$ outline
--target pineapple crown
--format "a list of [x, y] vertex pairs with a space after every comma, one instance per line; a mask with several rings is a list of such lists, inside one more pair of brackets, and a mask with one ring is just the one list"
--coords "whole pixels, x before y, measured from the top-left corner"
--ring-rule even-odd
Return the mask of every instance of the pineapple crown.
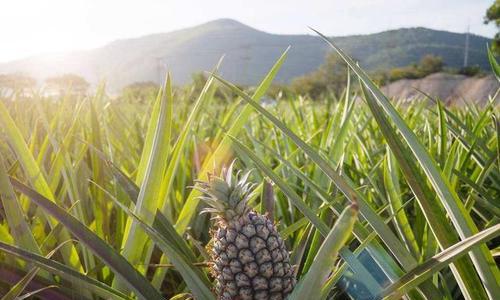
[[223, 167], [219, 176], [212, 173], [208, 173], [208, 181], [197, 181], [197, 185], [195, 188], [205, 194], [199, 198], [210, 207], [205, 208], [201, 213], [214, 213], [216, 218], [223, 218], [229, 220], [242, 215], [252, 209], [246, 204], [254, 195], [254, 190], [255, 184], [248, 181], [251, 170], [243, 174], [239, 171], [233, 175], [233, 168], [235, 161], [234, 159], [228, 168]]

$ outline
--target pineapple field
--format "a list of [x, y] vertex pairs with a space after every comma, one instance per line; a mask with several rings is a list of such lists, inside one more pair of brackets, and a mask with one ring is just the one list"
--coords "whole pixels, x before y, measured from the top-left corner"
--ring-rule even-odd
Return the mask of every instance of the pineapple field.
[[[459, 107], [448, 107], [424, 93], [419, 101], [406, 102], [387, 98], [355, 61], [325, 38], [348, 67], [347, 84], [342, 94], [327, 94], [317, 99], [279, 92], [276, 101], [263, 101], [287, 56], [286, 50], [255, 89], [242, 89], [218, 75], [216, 66], [201, 89], [173, 87], [170, 74], [155, 98], [139, 101], [109, 98], [103, 85], [91, 96], [81, 97], [68, 93], [66, 97], [25, 99], [17, 94], [0, 99], [0, 299], [402, 299], [500, 299], [499, 243], [500, 229], [500, 125], [494, 96], [483, 106], [469, 104]], [[500, 69], [490, 52], [490, 63], [498, 79]]]

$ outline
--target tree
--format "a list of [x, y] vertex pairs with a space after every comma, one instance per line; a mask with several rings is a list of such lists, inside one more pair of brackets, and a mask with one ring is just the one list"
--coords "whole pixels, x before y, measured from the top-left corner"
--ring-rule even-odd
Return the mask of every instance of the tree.
[[[493, 22], [497, 28], [497, 30], [500, 29], [500, 0], [495, 0], [495, 1], [487, 10], [484, 19], [485, 24], [487, 24], [491, 22]], [[498, 55], [500, 55], [500, 32], [497, 32], [494, 37], [492, 45], [492, 50]]]
[[10, 89], [14, 91], [23, 91], [27, 89], [33, 89], [36, 85], [36, 80], [30, 76], [20, 73], [13, 73], [11, 74], [0, 74], [0, 88], [5, 88]]
[[61, 95], [66, 94], [69, 90], [72, 94], [79, 95], [85, 95], [90, 85], [84, 78], [78, 75], [74, 74], [65, 74], [63, 75], [49, 78], [45, 81], [47, 85], [50, 89], [54, 89], [56, 91]]
[[469, 77], [475, 76], [479, 76], [483, 75], [481, 68], [477, 65], [473, 65], [471, 66], [467, 66], [459, 70], [458, 73]]
[[416, 79], [421, 78], [421, 76], [416, 65], [411, 65], [409, 66], [391, 69], [389, 72], [389, 80], [390, 82], [402, 79]]
[[[195, 72], [191, 74], [191, 83], [185, 87], [185, 91], [186, 90], [194, 97], [190, 97], [191, 100], [196, 100], [198, 96], [202, 91], [209, 77], [205, 72]], [[216, 82], [211, 86], [215, 86], [214, 97], [221, 99], [233, 99], [236, 95], [232, 90], [222, 85], [218, 85]], [[242, 85], [235, 85], [241, 89], [245, 89], [246, 87]]]
[[316, 70], [308, 74], [296, 78], [292, 81], [291, 88], [294, 92], [305, 95], [309, 95], [310, 97], [315, 98], [327, 92], [333, 92], [337, 94], [340, 94], [345, 86], [347, 81], [347, 66], [340, 60], [338, 56], [333, 53], [329, 53], [325, 58], [325, 62]]
[[208, 80], [208, 76], [203, 72], [196, 72], [192, 74], [191, 75], [191, 86], [194, 87], [194, 92], [195, 94], [199, 94], [202, 90], [205, 85], [206, 81]]
[[395, 81], [401, 79], [417, 79], [425, 77], [431, 74], [443, 71], [444, 64], [441, 57], [430, 54], [423, 56], [418, 64], [412, 64], [408, 66], [397, 68], [391, 69], [388, 73], [388, 81], [390, 82]]
[[152, 99], [154, 100], [159, 90], [159, 85], [154, 82], [150, 81], [144, 82], [135, 82], [126, 86], [122, 90], [122, 97], [131, 101], [136, 102], [143, 103], [147, 101]]
[[436, 73], [442, 71], [444, 65], [441, 57], [432, 55], [433, 54], [428, 54], [423, 57], [420, 61], [419, 66], [418, 64], [418, 69], [421, 74], [422, 78], [430, 74]]

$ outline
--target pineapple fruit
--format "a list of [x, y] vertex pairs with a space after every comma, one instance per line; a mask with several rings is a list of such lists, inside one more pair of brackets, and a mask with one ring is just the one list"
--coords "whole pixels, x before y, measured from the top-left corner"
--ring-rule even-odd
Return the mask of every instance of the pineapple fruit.
[[205, 194], [200, 198], [209, 206], [202, 211], [211, 213], [216, 222], [216, 229], [211, 231], [212, 239], [208, 247], [213, 262], [212, 273], [215, 278], [215, 291], [219, 299], [227, 300], [236, 299], [240, 300], [251, 299], [285, 299], [290, 294], [296, 283], [294, 267], [290, 265], [289, 254], [273, 222], [267, 216], [258, 213], [248, 206], [247, 202], [253, 195], [254, 184], [248, 182], [249, 172], [239, 177], [240, 173], [233, 175], [233, 162], [228, 169], [223, 168], [220, 177], [209, 173], [208, 182], [199, 182], [197, 188]]

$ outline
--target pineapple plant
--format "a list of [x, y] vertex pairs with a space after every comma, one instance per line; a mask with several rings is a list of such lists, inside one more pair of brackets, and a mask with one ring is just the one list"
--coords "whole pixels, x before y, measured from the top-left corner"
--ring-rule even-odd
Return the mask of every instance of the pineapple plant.
[[213, 264], [211, 271], [215, 278], [215, 289], [218, 299], [228, 300], [233, 299], [285, 299], [293, 289], [296, 283], [294, 267], [290, 265], [289, 253], [272, 220], [266, 215], [259, 214], [247, 204], [254, 194], [254, 184], [248, 181], [250, 172], [233, 174], [234, 161], [228, 168], [223, 168], [220, 175], [209, 174], [207, 182], [198, 182], [197, 188], [205, 195], [200, 198], [209, 206], [201, 213], [211, 213], [215, 222], [215, 229], [211, 230], [212, 239], [208, 246]]

